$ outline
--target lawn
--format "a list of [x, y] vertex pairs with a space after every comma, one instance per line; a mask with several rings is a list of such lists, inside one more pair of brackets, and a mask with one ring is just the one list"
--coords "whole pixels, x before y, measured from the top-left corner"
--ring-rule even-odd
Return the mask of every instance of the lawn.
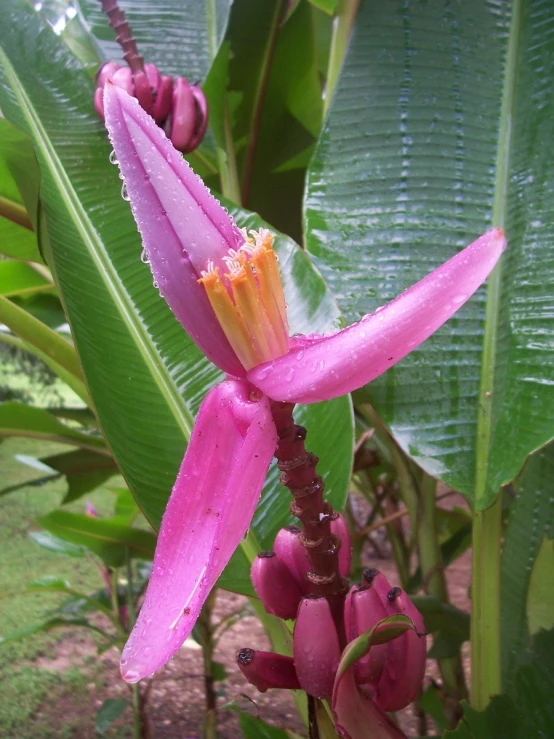
[[[73, 721], [52, 723], [52, 710], [59, 712], [68, 694], [75, 701], [92, 701], [97, 684], [103, 684], [102, 666], [97, 663], [91, 637], [79, 629], [63, 630], [36, 634], [22, 641], [0, 646], [0, 687], [2, 694], [0, 705], [0, 735], [5, 739], [49, 738], [92, 735], [90, 725], [78, 727]], [[59, 604], [63, 596], [55, 593], [36, 593], [26, 591], [26, 584], [39, 577], [54, 575], [66, 579], [77, 589], [94, 590], [101, 586], [99, 573], [92, 559], [57, 555], [41, 548], [27, 535], [38, 528], [34, 519], [54, 509], [60, 502], [65, 491], [65, 481], [58, 480], [39, 487], [27, 486], [0, 498], [0, 634], [6, 634], [43, 620], [50, 610]], [[66, 449], [59, 445], [47, 444], [31, 439], [11, 438], [0, 444], [1, 488], [40, 476], [15, 458], [22, 454], [36, 457]], [[100, 489], [88, 496], [100, 513], [111, 514], [114, 496], [106, 489]], [[69, 510], [83, 511], [84, 499], [67, 506]]]

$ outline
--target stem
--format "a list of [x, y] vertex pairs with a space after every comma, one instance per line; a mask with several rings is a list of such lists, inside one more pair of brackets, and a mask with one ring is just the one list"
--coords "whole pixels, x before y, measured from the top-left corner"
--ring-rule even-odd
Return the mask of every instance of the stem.
[[288, 4], [287, 0], [281, 0], [276, 3], [273, 17], [271, 23], [268, 40], [266, 45], [255, 93], [244, 166], [242, 188], [242, 202], [246, 205], [248, 201], [252, 174], [261, 119], [266, 92], [279, 32], [279, 23]]
[[333, 30], [330, 53], [327, 72], [327, 81], [324, 104], [324, 117], [327, 112], [334, 92], [342, 64], [347, 48], [357, 12], [359, 4], [359, 0], [339, 0], [336, 15], [334, 19]]
[[272, 409], [279, 440], [275, 454], [281, 474], [281, 481], [290, 491], [294, 498], [290, 508], [293, 515], [300, 519], [304, 527], [302, 542], [306, 549], [311, 565], [307, 578], [311, 585], [311, 590], [314, 595], [327, 597], [341, 643], [346, 644], [343, 609], [348, 583], [340, 574], [338, 557], [341, 541], [331, 532], [331, 523], [334, 513], [331, 505], [323, 499], [324, 482], [316, 472], [318, 458], [313, 454], [306, 451], [304, 443], [306, 431], [303, 427], [294, 424], [293, 413], [294, 404], [277, 402], [272, 402]]
[[[482, 363], [477, 423], [476, 470], [473, 541], [473, 588], [471, 628], [472, 632], [472, 696], [474, 708], [484, 710], [493, 695], [501, 693], [500, 616], [500, 589], [498, 580], [500, 565], [500, 493], [490, 509], [482, 510], [489, 500], [489, 464], [494, 417], [493, 413], [494, 387], [501, 294], [501, 261], [492, 272], [488, 280]], [[495, 191], [492, 216], [494, 225], [505, 228], [507, 194], [510, 178], [510, 155], [518, 65], [518, 53], [522, 28], [523, 0], [512, 0], [510, 27], [507, 46], [503, 92], [499, 124], [499, 138], [496, 165]]]
[[217, 739], [216, 712], [216, 697], [214, 689], [213, 662], [213, 655], [214, 645], [213, 636], [212, 615], [216, 590], [214, 589], [207, 598], [202, 608], [196, 627], [199, 634], [202, 648], [204, 672], [205, 700], [205, 714], [203, 724], [203, 739]]
[[[127, 578], [127, 603], [129, 627], [129, 633], [134, 626], [136, 619], [136, 612], [133, 589], [133, 577], [132, 564], [129, 549], [125, 548], [125, 562]], [[133, 739], [141, 739], [142, 735], [141, 705], [140, 694], [140, 689], [138, 683], [131, 686], [132, 699], [133, 721]], [[117, 580], [114, 590], [117, 591]]]
[[230, 114], [227, 99], [227, 95], [225, 92], [224, 115], [223, 123], [224, 131], [224, 139], [225, 147], [223, 151], [218, 145], [217, 150], [217, 154], [222, 194], [237, 205], [242, 205], [240, 186], [231, 124]]
[[16, 224], [31, 231], [33, 231], [32, 223], [26, 211], [25, 207], [5, 197], [0, 197], [0, 216], [2, 216]]
[[103, 12], [107, 15], [109, 23], [116, 33], [116, 41], [122, 48], [124, 52], [123, 56], [133, 73], [144, 70], [144, 63], [143, 58], [139, 53], [130, 26], [125, 17], [124, 13], [119, 7], [116, 0], [100, 0]]
[[[420, 488], [418, 535], [419, 560], [426, 594], [436, 596], [441, 602], [448, 603], [448, 591], [441, 551], [437, 533], [436, 480], [423, 472]], [[451, 728], [455, 727], [460, 717], [460, 707], [459, 702], [467, 697], [467, 692], [461, 656], [459, 650], [455, 656], [439, 658], [437, 661], [446, 694], [445, 711]]]
[[500, 615], [499, 611], [500, 597], [500, 548], [501, 526], [501, 493], [493, 504], [484, 511], [476, 511], [473, 520], [473, 559], [472, 592], [471, 644], [472, 666], [472, 702], [475, 709], [479, 711], [484, 710], [493, 696], [501, 692], [500, 658]]

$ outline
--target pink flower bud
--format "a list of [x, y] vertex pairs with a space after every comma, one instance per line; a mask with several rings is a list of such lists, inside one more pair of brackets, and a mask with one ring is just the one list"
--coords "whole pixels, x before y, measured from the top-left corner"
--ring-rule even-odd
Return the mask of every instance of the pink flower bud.
[[95, 507], [90, 500], [86, 500], [85, 505], [85, 511], [86, 515], [92, 518], [98, 518], [98, 513]]
[[173, 78], [170, 76], [162, 76], [156, 94], [152, 116], [158, 124], [162, 124], [167, 118], [171, 111], [173, 100]]
[[148, 63], [144, 65], [144, 70], [148, 79], [151, 88], [154, 94], [156, 95], [159, 89], [161, 81], [161, 76], [159, 71], [155, 64]]
[[139, 71], [132, 75], [132, 80], [134, 91], [134, 95], [143, 109], [149, 114], [151, 114], [153, 109], [153, 91], [148, 77], [145, 72]]
[[[379, 621], [385, 618], [387, 614], [384, 606], [375, 588], [368, 586], [359, 588], [355, 587], [350, 590], [345, 603], [345, 625], [348, 642], [352, 640], [371, 629]], [[358, 685], [366, 687], [371, 694], [375, 691], [387, 657], [388, 644], [373, 645], [368, 654], [359, 660], [354, 667], [355, 678]]]
[[283, 561], [294, 576], [303, 594], [309, 593], [309, 585], [306, 576], [310, 569], [310, 563], [305, 548], [301, 542], [300, 536], [301, 531], [298, 527], [292, 526], [288, 526], [279, 530], [274, 541], [274, 550], [281, 561]]
[[103, 64], [98, 70], [95, 77], [95, 83], [98, 88], [103, 88], [107, 79], [113, 79], [113, 75], [121, 68], [121, 65], [111, 61]]
[[331, 522], [331, 531], [339, 538], [341, 545], [339, 553], [339, 570], [341, 575], [345, 577], [349, 577], [351, 564], [352, 548], [348, 526], [344, 517], [339, 513], [334, 513]]
[[196, 104], [196, 123], [195, 132], [189, 144], [188, 151], [193, 151], [203, 140], [208, 124], [208, 107], [206, 98], [201, 88], [196, 85], [192, 85], [191, 88]]
[[340, 660], [341, 652], [338, 637], [328, 601], [324, 598], [309, 597], [302, 599], [299, 608], [293, 636], [293, 650], [296, 672], [301, 686], [310, 695], [320, 698], [325, 698], [332, 695], [336, 671]]
[[132, 78], [132, 73], [130, 67], [120, 67], [111, 77], [112, 82], [118, 87], [126, 91], [130, 95], [134, 96], [134, 88]]
[[384, 608], [386, 616], [404, 614], [412, 620], [417, 631], [409, 630], [386, 644], [386, 659], [373, 697], [376, 703], [382, 710], [387, 712], [400, 710], [416, 699], [425, 672], [426, 644], [423, 618], [409, 597], [399, 588], [392, 588], [384, 575], [376, 570], [365, 570], [364, 579], [369, 585], [369, 591], [374, 590]]
[[180, 77], [175, 80], [173, 88], [173, 98], [171, 115], [166, 127], [170, 139], [175, 148], [182, 152], [187, 151], [191, 139], [195, 131], [196, 123], [196, 106], [195, 99], [188, 81], [184, 77]]
[[243, 648], [236, 655], [237, 664], [248, 681], [256, 687], [261, 692], [265, 692], [270, 688], [293, 689], [299, 689], [300, 685], [295, 670], [293, 658], [287, 656], [248, 648]]
[[94, 94], [94, 106], [97, 113], [103, 121], [105, 117], [104, 112], [104, 100], [103, 102], [104, 95], [104, 91], [102, 87], [97, 87]]
[[423, 618], [407, 594], [399, 588], [394, 588], [388, 591], [385, 607], [388, 616], [399, 613], [406, 615], [413, 621], [417, 631], [409, 630], [396, 639], [388, 643], [387, 658], [379, 684], [376, 701], [383, 711], [398, 711], [416, 699], [425, 673], [426, 653], [426, 643]]
[[302, 595], [299, 585], [293, 575], [283, 561], [278, 558], [274, 552], [266, 551], [258, 554], [252, 565], [251, 572], [251, 578], [254, 588], [266, 611], [284, 619], [291, 619], [296, 618], [298, 608]]

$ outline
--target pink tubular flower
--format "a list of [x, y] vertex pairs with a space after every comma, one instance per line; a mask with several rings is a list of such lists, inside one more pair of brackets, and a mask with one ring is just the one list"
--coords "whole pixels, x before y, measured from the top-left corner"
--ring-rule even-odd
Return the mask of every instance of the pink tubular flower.
[[239, 229], [136, 100], [107, 81], [104, 98], [105, 120], [150, 265], [161, 293], [182, 325], [208, 358], [232, 378], [210, 392], [201, 407], [192, 437], [162, 522], [152, 574], [143, 605], [121, 660], [123, 678], [132, 683], [148, 676], [170, 659], [191, 631], [202, 604], [249, 525], [277, 441], [270, 406], [271, 400], [304, 403], [329, 399], [361, 387], [387, 369], [430, 336], [472, 295], [493, 268], [506, 245], [502, 230], [494, 228], [378, 312], [331, 336], [289, 338], [286, 308], [272, 235], [264, 229], [247, 234]]

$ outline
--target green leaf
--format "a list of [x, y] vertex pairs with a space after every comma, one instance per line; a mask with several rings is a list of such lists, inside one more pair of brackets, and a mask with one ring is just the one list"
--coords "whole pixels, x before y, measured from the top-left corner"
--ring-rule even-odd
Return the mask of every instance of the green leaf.
[[73, 430], [59, 421], [45, 410], [24, 405], [17, 402], [0, 403], [0, 437], [11, 436], [16, 436], [41, 439], [47, 441], [55, 441], [81, 447], [109, 457], [109, 452], [106, 448], [102, 439]]
[[54, 285], [49, 281], [40, 275], [33, 267], [26, 263], [12, 260], [2, 260], [0, 263], [0, 295], [8, 297], [24, 294], [49, 291], [54, 290]]
[[464, 717], [455, 731], [446, 731], [444, 739], [519, 739], [524, 735], [520, 733], [519, 719], [513, 702], [507, 695], [493, 697], [485, 712], [479, 712], [470, 707], [466, 701], [462, 701]]
[[[30, 134], [36, 147], [43, 180], [41, 192], [48, 224], [49, 263], [57, 276], [76, 346], [102, 430], [136, 500], [154, 527], [159, 523], [189, 437], [197, 409], [207, 390], [222, 377], [218, 370], [209, 364], [182, 330], [152, 285], [150, 272], [140, 259], [141, 247], [128, 204], [121, 199], [118, 175], [109, 162], [109, 144], [91, 105], [92, 87], [85, 71], [25, 2], [12, 1], [0, 6], [0, 64], [4, 75], [0, 84], [0, 103], [5, 114]], [[335, 507], [342, 508], [348, 487], [353, 441], [351, 403], [347, 397], [298, 410], [298, 421], [307, 427], [309, 448], [321, 457], [320, 470], [326, 482], [328, 496]], [[322, 279], [302, 252], [291, 240], [278, 234], [276, 239], [293, 333], [323, 332], [339, 325], [339, 312]], [[277, 529], [290, 521], [288, 493], [279, 484], [275, 467], [270, 473], [253, 527], [261, 546], [267, 546]], [[238, 551], [223, 582], [226, 587], [251, 593], [248, 558]], [[265, 224], [256, 216], [234, 208], [232, 212], [241, 227], [258, 228]]]
[[398, 637], [410, 629], [415, 630], [415, 626], [411, 619], [402, 614], [393, 615], [381, 620], [373, 627], [348, 643], [342, 654], [337, 673], [337, 679], [346, 672], [346, 670], [367, 654], [372, 646], [385, 643]]
[[[472, 0], [456, 4], [395, 2], [361, 2], [348, 53], [309, 172], [305, 208], [306, 243], [349, 321], [375, 310], [432, 270], [491, 226], [504, 226], [510, 246], [495, 277], [430, 340], [368, 387], [364, 397], [369, 397], [403, 449], [425, 469], [475, 501], [478, 508], [489, 506], [500, 487], [518, 475], [528, 454], [553, 438], [554, 390], [551, 368], [554, 361], [554, 315], [549, 307], [554, 285], [554, 263], [552, 259], [554, 189], [554, 98], [548, 93], [554, 64], [553, 16], [542, 0], [525, 0], [491, 5]], [[477, 459], [478, 424], [481, 440]]]
[[542, 541], [531, 575], [526, 605], [528, 626], [531, 635], [535, 635], [540, 629], [548, 630], [554, 628], [554, 539], [549, 539], [545, 537]]
[[127, 708], [131, 705], [129, 701], [122, 699], [106, 699], [98, 710], [96, 716], [96, 732], [101, 735], [105, 734], [113, 723], [122, 715]]
[[312, 148], [321, 126], [323, 105], [317, 62], [314, 21], [311, 9], [307, 3], [301, 3], [289, 19], [283, 24], [283, 16], [287, 3], [282, 0], [261, 3], [256, 0], [241, 0], [233, 6], [227, 37], [232, 45], [229, 65], [229, 88], [239, 101], [233, 113], [233, 131], [242, 183], [242, 202], [281, 230], [300, 239], [300, 211], [306, 168]]
[[530, 457], [524, 470], [515, 483], [516, 496], [511, 506], [509, 518], [505, 533], [502, 553], [500, 578], [501, 586], [501, 608], [502, 681], [504, 688], [513, 682], [516, 669], [524, 658], [530, 642], [530, 635], [526, 607], [533, 568], [543, 540], [554, 538], [554, 500], [552, 496], [552, 481], [554, 477], [554, 445], [551, 445]]
[[424, 618], [425, 629], [433, 634], [433, 645], [428, 654], [429, 658], [438, 658], [454, 656], [458, 653], [459, 648], [462, 643], [470, 639], [470, 619], [469, 615], [449, 603], [444, 603], [434, 596], [412, 596], [412, 600]]
[[554, 706], [552, 699], [554, 688], [554, 631], [541, 631], [535, 638], [532, 648], [527, 655], [527, 663], [519, 668], [509, 695], [494, 696], [484, 712], [476, 712], [463, 701], [464, 717], [456, 730], [445, 734], [445, 739], [520, 739], [529, 737], [535, 739], [550, 739], [554, 723]]
[[120, 472], [112, 457], [86, 449], [79, 449], [42, 458], [42, 462], [65, 476], [68, 484], [68, 490], [63, 500], [63, 504], [73, 501], [101, 485], [107, 480]]
[[273, 727], [262, 720], [243, 710], [240, 707], [234, 700], [229, 703], [224, 705], [223, 708], [233, 711], [238, 714], [240, 727], [243, 733], [244, 739], [288, 739], [287, 733], [283, 730]]
[[156, 537], [150, 532], [129, 527], [108, 519], [96, 519], [84, 514], [77, 514], [62, 510], [56, 510], [51, 513], [37, 519], [37, 523], [51, 533], [71, 543], [85, 547], [98, 556], [107, 565], [113, 567], [120, 567], [124, 565], [126, 549], [134, 557], [149, 560], [153, 559]]
[[36, 633], [48, 631], [59, 627], [82, 626], [104, 635], [104, 631], [87, 620], [79, 617], [52, 617], [40, 623], [31, 625], [6, 635], [0, 635], [0, 647], [5, 644], [23, 640]]
[[12, 332], [35, 347], [41, 352], [79, 379], [82, 377], [79, 361], [75, 349], [67, 339], [0, 294], [0, 321], [6, 325]]
[[30, 532], [29, 536], [35, 543], [51, 552], [77, 558], [82, 558], [86, 553], [84, 546], [73, 544], [46, 531], [38, 531], [36, 532]]
[[[191, 81], [205, 77], [225, 31], [231, 1], [227, 0], [157, 0], [154, 11], [150, 0], [123, 0], [117, 4], [123, 10], [130, 25], [140, 53], [148, 63], [156, 64], [162, 74], [187, 77]], [[107, 17], [103, 14], [99, 3], [94, 0], [80, 0], [80, 8], [106, 59], [122, 61], [123, 50], [115, 41], [115, 31], [109, 27]]]
[[0, 253], [17, 259], [43, 262], [38, 250], [36, 235], [32, 232], [36, 226], [39, 180], [39, 172], [36, 159], [28, 138], [19, 131], [5, 119], [0, 119]]

